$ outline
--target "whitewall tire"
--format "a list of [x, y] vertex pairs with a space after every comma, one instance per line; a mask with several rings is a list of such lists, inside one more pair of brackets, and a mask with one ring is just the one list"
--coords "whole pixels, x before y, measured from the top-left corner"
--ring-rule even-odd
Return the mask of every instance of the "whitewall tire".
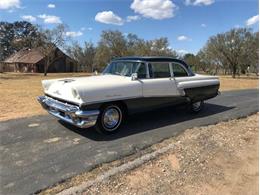
[[124, 118], [124, 114], [123, 110], [121, 106], [116, 104], [108, 104], [104, 106], [103, 106], [101, 110], [101, 112], [98, 118], [97, 123], [95, 127], [98, 132], [105, 134], [111, 134], [116, 133], [119, 129], [122, 123]]

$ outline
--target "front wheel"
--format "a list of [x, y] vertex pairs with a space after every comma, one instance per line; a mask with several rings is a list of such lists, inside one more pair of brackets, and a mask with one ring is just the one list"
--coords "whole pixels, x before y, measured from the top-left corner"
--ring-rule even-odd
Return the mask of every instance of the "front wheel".
[[98, 132], [105, 134], [111, 134], [116, 133], [119, 129], [123, 121], [123, 112], [122, 107], [116, 104], [111, 104], [109, 105], [105, 105], [101, 110], [101, 112], [98, 118], [97, 123], [95, 127]]
[[190, 111], [194, 113], [198, 113], [199, 112], [203, 109], [204, 105], [204, 101], [200, 101], [196, 102], [192, 102], [190, 105]]

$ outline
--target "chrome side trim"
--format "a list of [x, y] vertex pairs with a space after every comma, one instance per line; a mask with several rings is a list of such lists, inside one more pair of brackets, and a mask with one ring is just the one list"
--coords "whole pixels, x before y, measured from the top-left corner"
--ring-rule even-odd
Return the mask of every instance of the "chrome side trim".
[[95, 125], [99, 114], [99, 110], [91, 110], [87, 111], [79, 110], [81, 109], [77, 106], [61, 102], [52, 98], [45, 96], [39, 96], [37, 99], [44, 109], [49, 113], [57, 118], [61, 119], [61, 120], [81, 128], [88, 128]]

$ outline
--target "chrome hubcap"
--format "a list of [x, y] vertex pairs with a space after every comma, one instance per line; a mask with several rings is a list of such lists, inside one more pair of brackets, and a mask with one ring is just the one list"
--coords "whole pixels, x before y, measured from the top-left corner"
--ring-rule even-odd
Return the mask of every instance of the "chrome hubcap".
[[114, 108], [110, 108], [106, 110], [104, 114], [104, 126], [109, 129], [113, 129], [114, 128], [119, 124], [120, 118], [120, 114], [118, 110]]

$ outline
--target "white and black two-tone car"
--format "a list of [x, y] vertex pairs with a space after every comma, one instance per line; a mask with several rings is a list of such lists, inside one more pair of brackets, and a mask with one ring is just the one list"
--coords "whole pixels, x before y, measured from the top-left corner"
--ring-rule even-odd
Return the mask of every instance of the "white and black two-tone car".
[[184, 103], [187, 103], [193, 112], [199, 112], [203, 106], [203, 101], [214, 97], [218, 95], [219, 85], [220, 85], [218, 77], [201, 75], [193, 73], [187, 64], [181, 60], [168, 57], [121, 57], [113, 60], [105, 69], [101, 75], [85, 77], [44, 80], [42, 82], [45, 95], [38, 97], [38, 100], [44, 108], [52, 115], [62, 120], [81, 128], [87, 128], [93, 126], [100, 132], [107, 134], [116, 132], [128, 114], [158, 108], [158, 107]]

